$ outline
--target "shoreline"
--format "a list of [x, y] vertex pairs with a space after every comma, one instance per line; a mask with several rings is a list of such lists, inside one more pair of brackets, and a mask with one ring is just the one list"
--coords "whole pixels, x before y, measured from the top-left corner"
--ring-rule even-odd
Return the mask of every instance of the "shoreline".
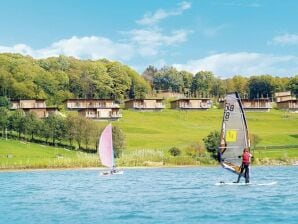
[[[67, 170], [96, 170], [100, 171], [107, 170], [107, 168], [101, 167], [64, 167], [58, 167], [56, 168], [2, 168], [0, 169], [0, 173], [3, 172], [15, 172], [38, 171], [49, 171], [54, 170], [52, 171]], [[116, 167], [121, 170], [140, 169], [152, 169], [171, 168], [183, 168], [208, 167], [215, 167], [218, 165], [202, 165], [198, 166], [192, 165], [174, 166], [142, 166], [122, 167]]]
[[[102, 171], [107, 169], [108, 168], [100, 167], [59, 167], [55, 168], [2, 168], [0, 169], [0, 173], [11, 172], [31, 172], [38, 171], [36, 172], [45, 171], [65, 171], [70, 170], [68, 171], [75, 170], [89, 170]], [[219, 163], [218, 165], [200, 165], [198, 166], [194, 165], [190, 165], [174, 166], [176, 165], [170, 166], [145, 166], [125, 167], [116, 167], [121, 170], [142, 169], [156, 169], [171, 168], [175, 169], [176, 168], [202, 168], [217, 167], [217, 166], [221, 167]], [[253, 165], [253, 167], [268, 167], [273, 166], [277, 167], [284, 166], [298, 166], [298, 164], [259, 164], [257, 165]]]

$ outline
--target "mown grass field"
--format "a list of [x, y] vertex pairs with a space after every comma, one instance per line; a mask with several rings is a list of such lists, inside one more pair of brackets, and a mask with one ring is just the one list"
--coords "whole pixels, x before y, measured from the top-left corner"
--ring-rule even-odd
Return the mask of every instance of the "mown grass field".
[[127, 147], [129, 150], [138, 149], [168, 149], [173, 146], [180, 147], [184, 147], [194, 143], [201, 142], [203, 137], [205, 137], [212, 130], [219, 130], [221, 121], [219, 111], [213, 110], [208, 112], [204, 111], [185, 111], [165, 110], [161, 112], [138, 112], [125, 110], [123, 113], [123, 118], [119, 122], [115, 122], [125, 133], [127, 141]]
[[15, 168], [19, 169], [30, 168], [52, 168], [65, 167], [63, 168], [72, 167], [83, 167], [98, 166], [99, 164], [98, 158], [96, 155], [90, 154], [58, 148], [41, 145], [33, 143], [29, 143], [16, 140], [8, 140], [0, 139], [0, 169], [7, 168]]
[[[161, 112], [147, 112], [123, 111], [123, 118], [119, 121], [114, 123], [120, 127], [124, 132], [126, 136], [128, 150], [141, 149], [168, 149], [173, 146], [184, 148], [194, 143], [203, 144], [202, 139], [208, 135], [212, 131], [220, 131], [223, 111], [220, 109], [212, 109], [207, 111], [185, 111], [165, 110]], [[260, 141], [257, 146], [288, 145], [298, 145], [298, 114], [290, 113], [286, 113], [276, 110], [272, 110], [269, 112], [246, 112], [248, 126], [250, 134], [258, 135]]]
[[[118, 121], [114, 121], [113, 124], [119, 126], [125, 134], [126, 140], [126, 148], [123, 153], [123, 157], [117, 160], [120, 166], [183, 165], [216, 164], [210, 158], [204, 157], [195, 159], [185, 156], [184, 149], [189, 147], [194, 144], [204, 145], [202, 139], [208, 135], [211, 131], [220, 131], [222, 115], [223, 111], [219, 109], [212, 109], [207, 111], [186, 111], [166, 110], [159, 112], [140, 112], [125, 110], [122, 111], [123, 117]], [[298, 144], [298, 114], [288, 113], [276, 110], [268, 112], [247, 112], [246, 115], [250, 134], [257, 135], [260, 140], [257, 145], [254, 151], [255, 157], [260, 161], [264, 159], [272, 159], [298, 161], [298, 147], [290, 147]], [[95, 167], [99, 165], [97, 154], [90, 154], [58, 148], [29, 143], [22, 142], [15, 140], [7, 140], [0, 139], [0, 168], [44, 168], [67, 167]], [[171, 157], [167, 151], [174, 146], [182, 150], [182, 155], [179, 157]], [[108, 122], [98, 122], [99, 127], [104, 127]], [[275, 149], [271, 148], [275, 145]]]
[[297, 158], [298, 160], [298, 149], [296, 148], [290, 148], [288, 149], [272, 149], [260, 150], [256, 150], [254, 151], [254, 155], [256, 158], [260, 158], [260, 159], [264, 158], [275, 159]]

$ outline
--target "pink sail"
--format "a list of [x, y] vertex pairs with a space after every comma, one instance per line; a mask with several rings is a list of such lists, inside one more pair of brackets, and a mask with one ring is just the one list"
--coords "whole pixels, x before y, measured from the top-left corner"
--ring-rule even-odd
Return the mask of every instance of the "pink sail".
[[113, 150], [112, 131], [112, 126], [110, 123], [103, 131], [100, 137], [100, 141], [98, 147], [99, 147], [98, 149], [101, 162], [101, 164], [107, 167], [112, 168], [113, 168], [114, 164], [114, 154]]

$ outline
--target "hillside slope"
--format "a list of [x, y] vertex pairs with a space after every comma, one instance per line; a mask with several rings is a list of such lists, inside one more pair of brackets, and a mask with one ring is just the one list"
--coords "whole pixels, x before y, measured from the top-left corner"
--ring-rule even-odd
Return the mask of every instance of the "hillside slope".
[[[186, 147], [194, 143], [203, 144], [202, 139], [208, 135], [212, 131], [220, 131], [223, 111], [220, 109], [213, 109], [206, 111], [187, 111], [165, 110], [161, 112], [140, 112], [123, 110], [123, 118], [119, 121], [113, 123], [119, 126], [123, 131], [126, 137], [127, 147], [128, 150], [139, 149], [168, 149], [173, 146], [180, 147]], [[250, 134], [257, 135], [260, 140], [257, 146], [288, 145], [298, 145], [298, 114], [288, 113], [276, 110], [268, 112], [247, 112], [246, 114], [249, 131]]]

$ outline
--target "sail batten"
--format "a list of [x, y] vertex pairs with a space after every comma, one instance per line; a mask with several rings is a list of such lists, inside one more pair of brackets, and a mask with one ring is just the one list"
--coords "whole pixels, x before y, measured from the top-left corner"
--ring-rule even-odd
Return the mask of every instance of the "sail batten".
[[242, 160], [241, 156], [244, 148], [249, 148], [249, 142], [247, 125], [245, 115], [242, 106], [241, 100], [237, 92], [227, 94], [225, 99], [224, 112], [222, 122], [222, 126], [221, 130], [219, 152], [221, 165], [225, 168], [235, 173], [239, 173]]

